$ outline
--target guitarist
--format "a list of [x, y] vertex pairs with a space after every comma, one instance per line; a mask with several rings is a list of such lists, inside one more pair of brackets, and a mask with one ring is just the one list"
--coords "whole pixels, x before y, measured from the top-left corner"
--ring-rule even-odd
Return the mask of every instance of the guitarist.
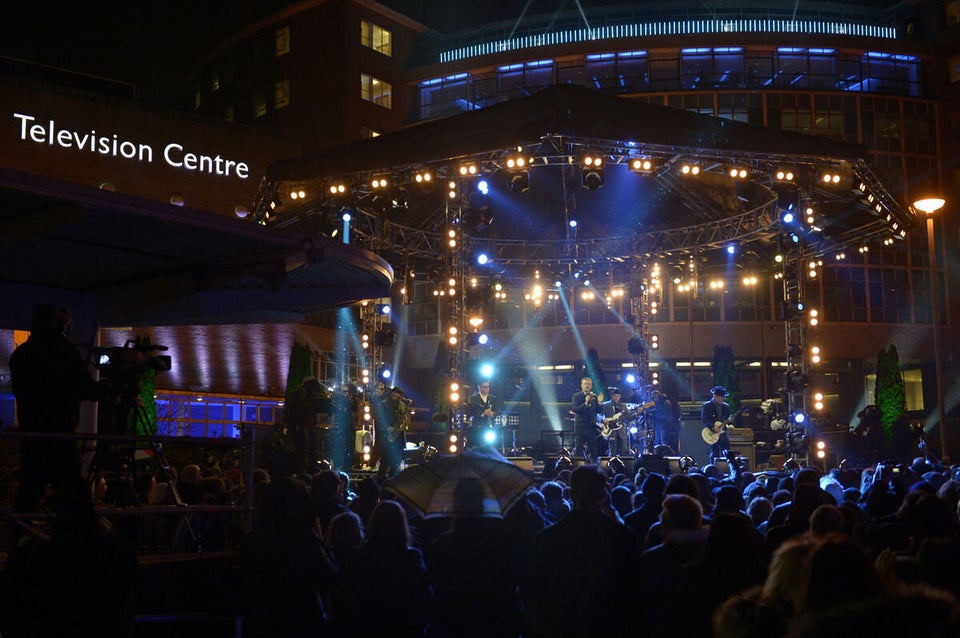
[[388, 476], [392, 476], [399, 472], [403, 454], [404, 438], [397, 416], [398, 410], [403, 402], [403, 389], [398, 387], [391, 388], [388, 395], [384, 383], [378, 382], [375, 388], [375, 394], [372, 402], [376, 431], [376, 453], [380, 463], [379, 471]]
[[625, 456], [630, 455], [627, 430], [624, 426], [624, 422], [628, 415], [626, 406], [621, 403], [622, 393], [618, 387], [610, 387], [607, 391], [611, 399], [601, 404], [602, 412], [602, 423], [610, 429], [610, 433], [607, 438], [609, 446], [609, 455], [614, 456]]
[[704, 438], [712, 438], [711, 434], [718, 435], [717, 441], [710, 446], [710, 463], [714, 464], [726, 457], [730, 447], [730, 443], [726, 430], [731, 418], [731, 408], [724, 400], [728, 394], [726, 388], [718, 385], [711, 389], [712, 399], [702, 404], [701, 418], [704, 429]]

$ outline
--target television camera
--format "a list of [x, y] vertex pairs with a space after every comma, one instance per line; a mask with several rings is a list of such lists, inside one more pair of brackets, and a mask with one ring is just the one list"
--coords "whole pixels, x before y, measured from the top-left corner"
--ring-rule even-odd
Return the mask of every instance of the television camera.
[[151, 344], [148, 337], [140, 337], [126, 341], [123, 347], [94, 348], [94, 365], [103, 372], [105, 376], [140, 375], [150, 371], [169, 371], [172, 366], [172, 358], [168, 355], [159, 355], [154, 353], [168, 350], [167, 346]]
[[170, 371], [172, 364], [171, 356], [156, 354], [168, 350], [167, 346], [151, 344], [148, 335], [129, 340], [121, 347], [95, 348], [93, 352], [93, 364], [100, 370], [102, 377], [108, 381], [110, 389], [107, 402], [101, 403], [101, 432], [117, 434], [136, 432], [138, 422], [143, 421], [142, 414], [143, 406], [140, 397], [143, 379], [150, 372]]

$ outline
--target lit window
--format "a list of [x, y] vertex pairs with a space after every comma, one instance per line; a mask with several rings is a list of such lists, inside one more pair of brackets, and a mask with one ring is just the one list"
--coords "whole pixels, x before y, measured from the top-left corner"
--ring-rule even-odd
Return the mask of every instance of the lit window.
[[960, 55], [956, 55], [948, 58], [949, 74], [950, 83], [955, 83], [960, 82]]
[[267, 103], [263, 91], [258, 91], [253, 98], [253, 108], [255, 117], [261, 117], [267, 114]]
[[275, 86], [275, 94], [274, 101], [275, 109], [280, 109], [289, 106], [290, 102], [290, 88], [288, 79], [282, 79], [277, 82]]
[[392, 56], [392, 32], [380, 26], [365, 20], [361, 20], [360, 28], [361, 28], [360, 38], [362, 46], [372, 49], [388, 57]]
[[276, 58], [286, 54], [289, 54], [290, 50], [290, 26], [283, 26], [285, 27], [278, 28], [275, 33], [275, 52]]
[[364, 126], [361, 127], [360, 136], [362, 138], [372, 138], [377, 137], [381, 134], [374, 130]]
[[368, 74], [361, 74], [361, 99], [371, 102], [388, 109], [392, 109], [392, 87], [391, 83], [381, 80]]

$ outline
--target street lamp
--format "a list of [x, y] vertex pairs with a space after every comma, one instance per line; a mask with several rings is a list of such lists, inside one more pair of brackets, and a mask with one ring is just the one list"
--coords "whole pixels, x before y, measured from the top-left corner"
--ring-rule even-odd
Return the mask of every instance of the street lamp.
[[914, 201], [914, 208], [926, 214], [926, 226], [931, 286], [931, 301], [934, 355], [937, 399], [937, 412], [939, 424], [941, 451], [942, 458], [947, 456], [947, 445], [946, 422], [944, 405], [941, 352], [940, 347], [940, 329], [937, 263], [935, 249], [934, 226], [934, 214], [944, 206], [945, 200], [941, 198], [929, 197]]

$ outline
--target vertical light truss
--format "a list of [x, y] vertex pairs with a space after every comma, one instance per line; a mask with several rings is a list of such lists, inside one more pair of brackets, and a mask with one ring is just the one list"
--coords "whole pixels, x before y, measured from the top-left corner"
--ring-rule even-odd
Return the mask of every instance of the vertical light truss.
[[[794, 421], [794, 416], [798, 413], [806, 414], [806, 404], [808, 369], [806, 354], [805, 315], [805, 307], [803, 273], [803, 241], [793, 241], [789, 235], [795, 231], [785, 227], [781, 237], [784, 244], [782, 270], [783, 297], [782, 306], [783, 319], [785, 324], [785, 337], [787, 369], [783, 376], [783, 385], [785, 396], [789, 432], [795, 432], [797, 425]], [[788, 448], [798, 461], [806, 462], [807, 450], [805, 445], [797, 447], [788, 444]]]
[[[444, 281], [441, 290], [447, 293], [442, 299], [445, 306], [443, 314], [446, 328], [445, 334], [448, 341], [447, 356], [447, 377], [448, 385], [455, 381], [463, 385], [464, 375], [464, 358], [463, 353], [466, 346], [466, 327], [464, 314], [465, 298], [464, 252], [466, 248], [462, 222], [463, 202], [463, 181], [451, 175], [447, 184], [447, 194], [445, 208], [446, 247], [444, 254]], [[460, 404], [462, 405], [466, 398], [462, 390]]]

